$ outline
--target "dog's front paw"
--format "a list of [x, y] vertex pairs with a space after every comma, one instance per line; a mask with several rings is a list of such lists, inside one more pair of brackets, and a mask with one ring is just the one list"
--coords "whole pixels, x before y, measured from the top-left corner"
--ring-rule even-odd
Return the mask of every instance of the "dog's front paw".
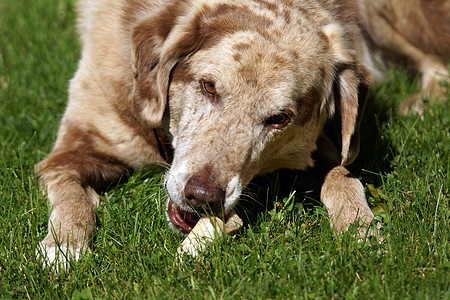
[[80, 257], [85, 253], [91, 250], [88, 248], [77, 247], [69, 245], [54, 245], [50, 246], [45, 244], [44, 242], [40, 242], [36, 250], [36, 257], [41, 261], [43, 268], [50, 268], [54, 271], [58, 273], [69, 270], [71, 265], [72, 264], [79, 260]]
[[[375, 228], [369, 228], [374, 218], [374, 216], [367, 202], [364, 191], [364, 188], [359, 180], [355, 177], [343, 166], [337, 166], [330, 171], [326, 176], [321, 191], [321, 199], [330, 217], [331, 226], [336, 234], [347, 230], [351, 224], [358, 222], [358, 233], [356, 234], [359, 239], [363, 239], [365, 236], [376, 235]], [[377, 227], [379, 230], [380, 226], [378, 223]]]

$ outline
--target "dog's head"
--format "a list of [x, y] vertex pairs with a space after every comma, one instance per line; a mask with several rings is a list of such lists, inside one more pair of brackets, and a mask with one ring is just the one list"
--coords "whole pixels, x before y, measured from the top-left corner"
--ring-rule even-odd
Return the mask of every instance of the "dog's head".
[[255, 175], [281, 168], [305, 169], [314, 164], [311, 156], [326, 119], [332, 116], [336, 107], [342, 118], [342, 164], [352, 163], [359, 150], [357, 128], [368, 86], [367, 72], [359, 64], [354, 45], [353, 25], [336, 22], [329, 12], [311, 4], [297, 3], [295, 8], [282, 4], [270, 4], [264, 1], [232, 2], [206, 1], [185, 2], [163, 9], [135, 26], [133, 34], [135, 83], [135, 109], [140, 118], [150, 126], [159, 126], [168, 104], [170, 119], [170, 132], [173, 136], [174, 161], [166, 176], [166, 187], [169, 198], [168, 211], [174, 226], [187, 234], [195, 222], [194, 209], [201, 214], [206, 206], [216, 215], [226, 215], [235, 206], [243, 189]]

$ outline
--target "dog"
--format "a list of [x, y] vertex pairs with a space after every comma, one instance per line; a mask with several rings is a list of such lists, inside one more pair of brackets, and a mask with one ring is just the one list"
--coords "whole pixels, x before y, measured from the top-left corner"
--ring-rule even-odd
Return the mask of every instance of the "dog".
[[[366, 200], [362, 183], [344, 167], [354, 161], [359, 151], [359, 127], [370, 82], [370, 73], [364, 65], [364, 38], [358, 24], [358, 6], [349, 1], [304, 0], [300, 1], [240, 0], [236, 1], [218, 0], [155, 1], [137, 0], [81, 0], [78, 5], [78, 27], [82, 49], [82, 55], [77, 72], [70, 82], [68, 102], [52, 153], [35, 167], [51, 206], [47, 235], [39, 245], [38, 251], [49, 264], [72, 257], [77, 260], [88, 248], [96, 223], [95, 208], [99, 203], [98, 191], [126, 174], [149, 164], [170, 165], [165, 177], [169, 226], [182, 234], [189, 233], [199, 216], [207, 212], [226, 217], [236, 205], [245, 186], [257, 175], [283, 168], [303, 170], [319, 165], [325, 172], [320, 198], [330, 216], [331, 226], [335, 232], [343, 232], [353, 221], [368, 226], [374, 217]], [[341, 144], [338, 148], [323, 134], [324, 123], [335, 115], [340, 116]]]
[[368, 46], [365, 64], [376, 75], [374, 79], [380, 79], [380, 67], [375, 66], [373, 59], [374, 55], [382, 57], [382, 64], [406, 60], [420, 76], [421, 91], [401, 103], [399, 109], [401, 115], [412, 111], [422, 114], [424, 110], [423, 99], [428, 99], [432, 102], [445, 100], [449, 77], [447, 62], [450, 57], [450, 0], [435, 0], [431, 1], [421, 0], [358, 0], [358, 10], [360, 14], [360, 24]]

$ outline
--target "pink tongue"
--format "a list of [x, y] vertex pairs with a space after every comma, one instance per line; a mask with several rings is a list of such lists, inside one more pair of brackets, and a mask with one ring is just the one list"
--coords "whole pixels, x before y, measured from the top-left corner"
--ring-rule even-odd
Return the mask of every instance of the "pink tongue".
[[199, 218], [193, 213], [181, 212], [179, 208], [175, 206], [171, 200], [169, 200], [168, 207], [168, 213], [174, 225], [184, 233], [187, 234], [190, 232], [197, 222]]

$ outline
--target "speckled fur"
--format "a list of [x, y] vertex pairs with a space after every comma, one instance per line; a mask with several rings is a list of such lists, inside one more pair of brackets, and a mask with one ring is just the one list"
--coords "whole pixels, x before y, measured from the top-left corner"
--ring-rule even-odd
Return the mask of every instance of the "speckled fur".
[[[169, 198], [182, 209], [190, 210], [183, 193], [186, 181], [194, 175], [205, 172], [225, 191], [224, 210], [229, 212], [238, 200], [242, 190], [254, 176], [280, 168], [304, 169], [314, 166], [313, 152], [321, 153], [331, 173], [325, 179], [321, 198], [331, 216], [334, 228], [344, 230], [359, 216], [366, 224], [374, 218], [367, 204], [361, 183], [355, 178], [350, 180], [344, 165], [350, 164], [359, 153], [358, 128], [369, 84], [369, 75], [362, 63], [362, 39], [357, 24], [357, 14], [352, 5], [344, 1], [271, 1], [267, 0], [129, 1], [86, 0], [79, 3], [79, 28], [82, 47], [82, 56], [78, 70], [70, 83], [69, 100], [52, 153], [36, 167], [49, 198], [51, 209], [48, 235], [39, 246], [40, 252], [52, 253], [49, 260], [57, 260], [55, 249], [60, 243], [73, 248], [77, 259], [81, 250], [89, 250], [89, 242], [95, 227], [94, 207], [99, 203], [97, 191], [128, 172], [138, 169], [147, 164], [170, 164], [165, 183]], [[317, 141], [326, 139], [322, 134], [323, 124], [337, 112], [342, 118], [342, 151], [340, 157], [334, 148]], [[267, 122], [268, 118], [284, 112], [289, 118], [288, 125], [278, 129]], [[217, 92], [214, 99], [204, 94], [200, 81], [214, 81]], [[152, 128], [157, 129], [167, 161], [162, 157]]]

